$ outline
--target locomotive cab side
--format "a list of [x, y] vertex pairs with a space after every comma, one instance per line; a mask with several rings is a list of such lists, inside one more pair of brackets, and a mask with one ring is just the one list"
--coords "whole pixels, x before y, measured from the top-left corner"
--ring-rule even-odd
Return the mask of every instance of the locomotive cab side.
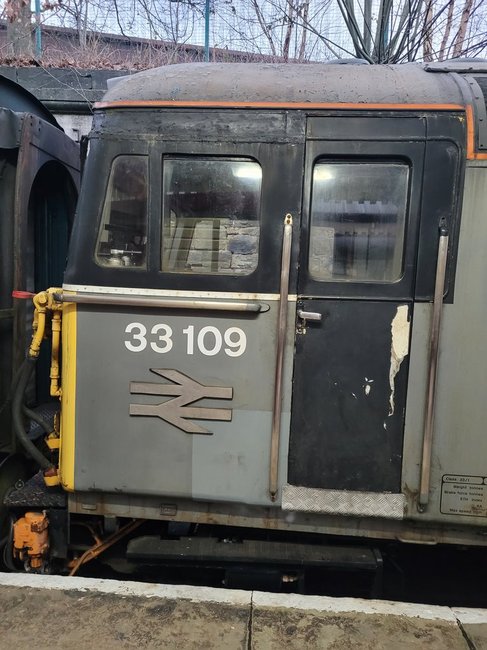
[[479, 297], [486, 266], [481, 243], [487, 236], [486, 225], [479, 211], [485, 191], [486, 160], [475, 119], [486, 103], [475, 103], [468, 83], [482, 86], [487, 70], [470, 74], [428, 71], [419, 66], [258, 66], [197, 64], [148, 71], [117, 82], [97, 108], [64, 285], [50, 293], [50, 310], [62, 312], [62, 350], [59, 476], [70, 517], [115, 517], [432, 542], [484, 544], [487, 519], [487, 470], [485, 464], [482, 326], [487, 306]]

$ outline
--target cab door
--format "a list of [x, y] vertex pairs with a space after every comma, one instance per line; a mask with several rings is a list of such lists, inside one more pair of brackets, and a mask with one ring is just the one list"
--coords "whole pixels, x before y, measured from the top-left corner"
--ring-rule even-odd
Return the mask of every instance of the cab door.
[[283, 508], [350, 514], [402, 517], [404, 503], [401, 493], [402, 448], [407, 386], [409, 345], [413, 308], [425, 147], [425, 117], [380, 118], [312, 118], [308, 119], [305, 172], [305, 189], [299, 276], [288, 482], [283, 493]]

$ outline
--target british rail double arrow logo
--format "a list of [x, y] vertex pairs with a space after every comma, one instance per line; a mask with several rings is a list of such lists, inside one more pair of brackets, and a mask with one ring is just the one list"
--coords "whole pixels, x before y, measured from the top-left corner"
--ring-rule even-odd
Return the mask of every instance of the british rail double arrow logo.
[[199, 400], [206, 398], [231, 400], [233, 396], [233, 387], [207, 386], [200, 383], [178, 371], [171, 369], [160, 369], [150, 368], [151, 372], [174, 383], [130, 382], [130, 393], [135, 394], [165, 396], [173, 398], [158, 404], [130, 404], [129, 413], [134, 416], [148, 416], [157, 417], [188, 433], [213, 435], [210, 431], [189, 420], [193, 419], [201, 420], [232, 421], [232, 409], [187, 406]]

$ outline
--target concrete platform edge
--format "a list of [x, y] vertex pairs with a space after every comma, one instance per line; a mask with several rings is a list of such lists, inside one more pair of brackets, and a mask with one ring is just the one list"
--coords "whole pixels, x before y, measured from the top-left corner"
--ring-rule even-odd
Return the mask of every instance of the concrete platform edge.
[[156, 598], [179, 599], [205, 603], [209, 602], [241, 606], [246, 606], [340, 613], [353, 612], [367, 614], [399, 616], [466, 624], [487, 624], [487, 609], [450, 608], [450, 607], [353, 598], [334, 598], [323, 596], [305, 596], [294, 594], [278, 594], [254, 591], [252, 592], [195, 586], [156, 584], [136, 582], [128, 582], [102, 579], [45, 575], [4, 573], [0, 572], [0, 586], [24, 587], [41, 589], [85, 591], [122, 596], [135, 596], [147, 598]]
[[[168, 650], [226, 650], [233, 648], [244, 650], [292, 650], [332, 648], [336, 650], [388, 650], [392, 647], [401, 650], [487, 650], [487, 609], [468, 609], [386, 601], [241, 591], [192, 586], [143, 583], [89, 578], [0, 573], [0, 609], [3, 613], [0, 623], [0, 635], [3, 645], [11, 650], [29, 650], [33, 647], [61, 650], [81, 647], [85, 650], [104, 650], [164, 648]], [[47, 610], [52, 619], [64, 621], [53, 636], [51, 625], [40, 625]]]
[[251, 592], [194, 586], [156, 584], [91, 578], [56, 576], [48, 575], [4, 573], [0, 572], [0, 586], [22, 587], [53, 590], [63, 590], [85, 591], [121, 596], [132, 596], [148, 598], [163, 598], [206, 603], [210, 602], [241, 606], [250, 606], [252, 596]]

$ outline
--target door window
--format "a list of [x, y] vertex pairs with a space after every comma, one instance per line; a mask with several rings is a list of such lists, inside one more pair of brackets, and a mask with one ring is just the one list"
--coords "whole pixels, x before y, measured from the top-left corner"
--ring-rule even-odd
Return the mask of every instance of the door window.
[[165, 158], [163, 165], [163, 221], [162, 244], [162, 270], [166, 272], [205, 274], [247, 275], [256, 269], [258, 261], [260, 226], [259, 219], [260, 211], [262, 172], [260, 165], [254, 160], [192, 157], [179, 158]]
[[311, 277], [317, 281], [392, 282], [399, 280], [402, 274], [409, 173], [409, 166], [403, 163], [357, 162], [329, 162], [321, 161], [316, 164], [313, 171], [308, 269]]
[[148, 165], [146, 156], [126, 155], [117, 156], [113, 161], [103, 208], [101, 224], [96, 249], [96, 261], [101, 266], [146, 268], [146, 254]]

